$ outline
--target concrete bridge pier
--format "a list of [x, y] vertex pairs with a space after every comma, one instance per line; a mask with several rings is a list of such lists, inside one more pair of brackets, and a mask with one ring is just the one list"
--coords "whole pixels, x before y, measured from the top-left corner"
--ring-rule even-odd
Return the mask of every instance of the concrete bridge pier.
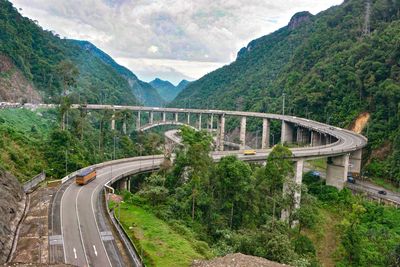
[[139, 130], [141, 125], [141, 121], [140, 123], [141, 117], [141, 113], [142, 112], [138, 111], [136, 123], [136, 130]]
[[347, 178], [349, 167], [349, 161], [350, 155], [346, 154], [344, 155], [333, 157], [328, 157], [327, 161], [327, 165], [326, 184], [329, 185], [333, 186], [340, 190], [343, 189], [344, 186], [347, 180]]
[[175, 118], [175, 122], [178, 122], [179, 120], [179, 113], [176, 113], [174, 114]]
[[190, 113], [188, 113], [186, 114], [187, 118], [187, 124], [190, 125]]
[[245, 117], [241, 117], [240, 134], [240, 149], [245, 149], [246, 135], [246, 124], [247, 118]]
[[116, 189], [118, 189], [120, 191], [127, 190], [128, 178], [123, 178], [116, 182]]
[[309, 143], [309, 133], [308, 129], [302, 127], [298, 127], [297, 130], [297, 143], [300, 144], [304, 144]]
[[124, 135], [126, 135], [127, 131], [127, 127], [126, 122], [124, 119], [122, 126], [122, 130]]
[[291, 123], [284, 121], [282, 121], [281, 138], [281, 142], [282, 144], [286, 143], [289, 144], [293, 143], [293, 137], [294, 127]]
[[166, 112], [163, 112], [162, 115], [162, 121], [165, 122], [166, 120]]
[[200, 131], [202, 128], [202, 114], [200, 114], [202, 113], [198, 114], [198, 130]]
[[218, 141], [217, 143], [219, 152], [224, 150], [224, 146], [225, 128], [225, 116], [223, 113], [221, 116], [220, 114], [218, 125]]
[[[285, 195], [289, 194], [293, 194], [293, 207], [289, 207], [289, 209], [286, 209], [282, 210], [281, 215], [281, 220], [284, 221], [288, 221], [289, 219], [290, 213], [291, 213], [300, 208], [301, 196], [301, 188], [303, 173], [304, 161], [305, 160], [301, 159], [300, 160], [293, 162], [294, 176], [289, 178], [290, 179], [294, 182], [294, 188], [289, 190], [289, 187], [287, 183], [284, 184], [283, 189], [283, 194]], [[296, 225], [299, 222], [295, 221], [294, 221], [292, 226]]]
[[322, 145], [321, 134], [319, 132], [313, 131], [311, 133], [311, 146], [320, 146]]
[[154, 113], [153, 112], [149, 112], [149, 124], [153, 124], [154, 120]]
[[263, 121], [262, 139], [261, 142], [261, 149], [265, 149], [269, 148], [270, 144], [269, 140], [270, 132], [270, 123], [268, 119], [264, 118]]
[[349, 162], [349, 172], [360, 175], [361, 171], [362, 155], [362, 149], [357, 149], [359, 150], [353, 151], [354, 152], [350, 153]]
[[115, 130], [115, 114], [113, 114], [111, 118], [111, 130]]
[[209, 116], [208, 130], [211, 132], [213, 131], [214, 123], [214, 114], [211, 114], [210, 118]]

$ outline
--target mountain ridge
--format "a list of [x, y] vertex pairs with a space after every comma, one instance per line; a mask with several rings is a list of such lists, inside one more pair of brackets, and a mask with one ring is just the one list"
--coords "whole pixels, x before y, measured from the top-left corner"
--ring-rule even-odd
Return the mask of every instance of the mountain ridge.
[[185, 89], [190, 82], [184, 79], [180, 81], [178, 85], [174, 85], [170, 82], [166, 80], [163, 80], [159, 78], [156, 78], [149, 83], [149, 84], [154, 87], [161, 96], [166, 102], [171, 102], [181, 91]]
[[[244, 48], [240, 49], [236, 61], [212, 72], [192, 83], [173, 100], [170, 106], [183, 106], [189, 99], [193, 107], [229, 109], [276, 113], [282, 113], [283, 94], [286, 94], [286, 113], [312, 119], [343, 127], [349, 127], [360, 114], [367, 112], [372, 115], [364, 133], [369, 139], [369, 147], [365, 151], [369, 159], [366, 171], [373, 175], [384, 174], [394, 181], [400, 181], [400, 112], [397, 108], [400, 102], [400, 2], [381, 0], [370, 1], [370, 9], [366, 8], [364, 0], [349, 0], [340, 5], [332, 7], [314, 16], [304, 13], [296, 14], [288, 25], [272, 33], [253, 40]], [[373, 151], [383, 144], [388, 139], [393, 145], [391, 152], [385, 159], [371, 157]], [[365, 34], [364, 28], [367, 22], [370, 29], [370, 34]], [[250, 123], [249, 128], [254, 130], [262, 126]], [[367, 10], [371, 12], [366, 16]]]

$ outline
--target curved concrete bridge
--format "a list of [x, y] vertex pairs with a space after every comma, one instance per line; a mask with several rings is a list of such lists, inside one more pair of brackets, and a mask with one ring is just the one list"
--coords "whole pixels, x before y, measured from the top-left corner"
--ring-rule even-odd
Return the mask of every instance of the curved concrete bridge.
[[[190, 125], [194, 124], [196, 128], [200, 130], [204, 128], [210, 131], [217, 130], [217, 147], [219, 151], [224, 151], [225, 135], [225, 121], [227, 117], [240, 117], [240, 149], [246, 148], [246, 124], [248, 118], [257, 118], [261, 120], [263, 125], [262, 129], [261, 150], [258, 151], [257, 156], [251, 157], [247, 157], [247, 159], [259, 159], [266, 156], [268, 152], [267, 150], [270, 146], [270, 124], [271, 120], [278, 120], [282, 122], [281, 133], [281, 142], [288, 144], [295, 142], [310, 146], [292, 149], [294, 163], [299, 166], [295, 166], [296, 176], [300, 177], [302, 173], [298, 172], [306, 159], [327, 158], [328, 163], [327, 176], [327, 184], [342, 189], [347, 179], [348, 172], [356, 173], [360, 173], [361, 167], [362, 148], [367, 145], [367, 139], [363, 136], [347, 130], [310, 120], [293, 116], [253, 112], [196, 109], [148, 107], [138, 106], [98, 105], [87, 104], [89, 105], [72, 105], [71, 108], [79, 109], [96, 110], [129, 111], [136, 113], [136, 129], [144, 130], [161, 125], [173, 124], [180, 125]], [[149, 122], [145, 126], [141, 126], [142, 116], [143, 113], [148, 113]], [[111, 128], [115, 130], [115, 116], [113, 116], [111, 122]], [[160, 120], [155, 122], [154, 118], [155, 114], [160, 114]], [[166, 119], [172, 114], [173, 120]], [[226, 153], [221, 153], [221, 155], [226, 155]]]

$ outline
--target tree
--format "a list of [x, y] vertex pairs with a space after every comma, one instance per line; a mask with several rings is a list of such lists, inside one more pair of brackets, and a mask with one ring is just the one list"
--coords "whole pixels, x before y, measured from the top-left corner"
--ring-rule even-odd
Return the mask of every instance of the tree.
[[250, 167], [247, 163], [238, 160], [236, 156], [229, 156], [221, 159], [221, 161], [217, 164], [215, 174], [215, 197], [222, 209], [222, 211], [226, 208], [230, 209], [229, 227], [232, 228], [234, 224], [233, 220], [234, 216], [234, 210], [236, 207], [236, 212], [239, 220], [235, 223], [236, 226], [240, 226], [242, 215], [247, 212], [247, 207], [246, 203], [249, 201], [252, 190], [252, 171]]
[[60, 78], [61, 82], [63, 86], [63, 93], [61, 97], [61, 103], [60, 101], [61, 107], [60, 109], [61, 113], [61, 129], [65, 131], [65, 116], [66, 112], [68, 112], [70, 105], [70, 101], [68, 98], [67, 94], [67, 90], [71, 87], [76, 86], [77, 82], [77, 78], [79, 75], [79, 71], [78, 69], [71, 61], [67, 60], [62, 60], [57, 66], [57, 72]]

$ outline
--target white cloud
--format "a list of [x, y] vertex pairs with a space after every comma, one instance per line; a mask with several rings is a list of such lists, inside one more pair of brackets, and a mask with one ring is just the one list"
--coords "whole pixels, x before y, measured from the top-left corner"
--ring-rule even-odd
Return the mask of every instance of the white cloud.
[[[27, 16], [38, 21], [45, 29], [54, 30], [62, 36], [69, 38], [89, 40], [115, 58], [130, 60], [128, 67], [137, 72], [140, 77], [159, 76], [154, 72], [141, 71], [147, 63], [152, 70], [156, 70], [155, 66], [165, 68], [167, 64], [171, 64], [164, 71], [179, 79], [180, 73], [189, 77], [197, 78], [214, 68], [218, 67], [235, 59], [237, 51], [251, 40], [271, 32], [287, 24], [290, 18], [295, 12], [307, 10], [316, 13], [332, 5], [340, 4], [343, 0], [289, 0], [285, 1], [265, 0], [159, 0], [51, 0], [11, 0], [16, 7], [23, 9], [22, 13]], [[135, 67], [136, 63], [145, 64]]]

